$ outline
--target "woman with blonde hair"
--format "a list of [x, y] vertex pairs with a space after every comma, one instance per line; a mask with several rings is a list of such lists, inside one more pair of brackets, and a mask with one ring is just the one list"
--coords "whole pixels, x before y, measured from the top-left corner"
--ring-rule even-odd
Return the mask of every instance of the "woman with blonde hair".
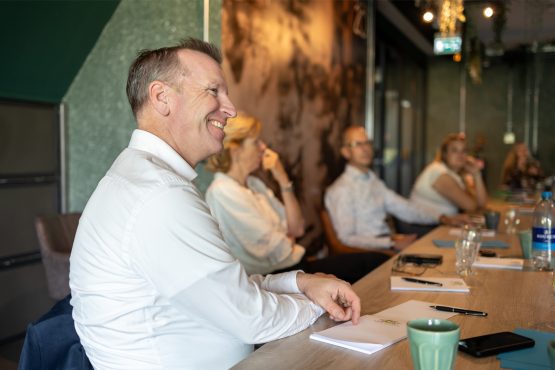
[[454, 133], [448, 135], [443, 141], [436, 155], [436, 159], [426, 167], [418, 177], [412, 190], [410, 199], [416, 202], [429, 207], [433, 207], [445, 214], [452, 215], [458, 213], [460, 209], [465, 212], [473, 212], [485, 206], [487, 199], [487, 193], [481, 173], [483, 163], [468, 155], [466, 151], [466, 141], [463, 133]]
[[[264, 274], [281, 271], [300, 269], [310, 272], [320, 272], [332, 274], [346, 281], [354, 282], [388, 259], [387, 255], [379, 253], [365, 253], [332, 257], [309, 262], [304, 258], [305, 248], [294, 241], [304, 233], [304, 219], [291, 182], [278, 155], [267, 147], [260, 137], [261, 123], [255, 118], [240, 112], [236, 118], [230, 119], [224, 129], [226, 135], [223, 143], [224, 149], [220, 153], [209, 158], [207, 168], [216, 172], [214, 179], [207, 191], [206, 198], [213, 215], [217, 220], [224, 238], [235, 257], [239, 259], [248, 274]], [[279, 185], [283, 203], [275, 195], [258, 177], [251, 175], [261, 167], [268, 170]]]
[[514, 145], [506, 156], [503, 166], [501, 184], [511, 190], [525, 190], [534, 191], [537, 183], [542, 180], [542, 174], [539, 162], [530, 155], [528, 148], [525, 143], [521, 142], [514, 144]]

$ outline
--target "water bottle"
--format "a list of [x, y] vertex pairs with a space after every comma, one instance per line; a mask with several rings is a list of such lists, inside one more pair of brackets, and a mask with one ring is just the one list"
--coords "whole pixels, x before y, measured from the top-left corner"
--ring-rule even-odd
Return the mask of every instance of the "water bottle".
[[540, 202], [536, 205], [533, 216], [532, 237], [532, 254], [534, 269], [542, 271], [548, 271], [552, 270], [553, 252], [555, 248], [555, 228], [553, 223], [555, 220], [555, 206], [552, 197], [552, 193], [548, 191], [543, 191]]

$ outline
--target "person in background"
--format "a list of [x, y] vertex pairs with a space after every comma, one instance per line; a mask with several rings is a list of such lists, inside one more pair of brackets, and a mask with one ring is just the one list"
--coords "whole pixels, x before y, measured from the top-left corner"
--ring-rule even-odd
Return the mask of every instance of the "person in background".
[[[305, 248], [296, 243], [296, 239], [304, 234], [304, 219], [291, 182], [277, 153], [268, 148], [260, 137], [261, 124], [259, 120], [240, 112], [237, 117], [229, 120], [229, 124], [225, 128], [224, 151], [209, 158], [207, 168], [217, 173], [207, 191], [206, 198], [212, 213], [217, 220], [225, 240], [234, 254], [241, 262], [249, 274], [256, 273], [264, 274], [295, 269], [332, 274], [350, 282], [356, 281], [388, 259], [388, 255], [381, 253], [346, 254], [312, 261], [305, 259]], [[283, 204], [258, 177], [251, 175], [261, 168], [269, 171], [279, 185]]]
[[436, 209], [437, 211], [447, 215], [454, 215], [460, 211], [473, 212], [485, 206], [487, 199], [487, 193], [481, 173], [482, 162], [466, 154], [466, 143], [464, 134], [458, 133], [448, 134], [443, 141], [436, 155], [436, 159], [426, 167], [416, 180], [411, 193], [410, 198], [414, 203]]
[[366, 247], [391, 248], [398, 250], [404, 249], [415, 240], [416, 235], [391, 235], [391, 231], [386, 222], [386, 216], [390, 214], [408, 223], [431, 224], [437, 224], [441, 222], [456, 222], [456, 218], [448, 218], [432, 208], [428, 208], [414, 204], [388, 188], [376, 175], [370, 168], [373, 158], [373, 148], [364, 128], [360, 126], [350, 126], [343, 132], [341, 154], [348, 161], [343, 174], [325, 191], [325, 204], [339, 239], [345, 244], [362, 248]]
[[248, 275], [222, 238], [218, 225], [192, 182], [196, 175], [194, 168], [198, 162], [221, 150], [228, 118], [236, 116], [236, 110], [228, 96], [226, 83], [221, 68], [221, 54], [214, 45], [195, 39], [188, 39], [176, 46], [141, 52], [130, 68], [127, 84], [127, 93], [138, 127], [132, 134], [129, 146], [117, 158], [90, 198], [81, 217], [71, 255], [70, 284], [75, 328], [94, 369], [228, 369], [253, 351], [253, 344], [269, 341], [291, 335], [309, 326], [326, 310], [334, 320], [352, 320], [355, 325], [360, 317], [360, 300], [348, 283], [332, 277], [317, 276], [297, 271], [276, 275]]
[[536, 186], [543, 178], [543, 174], [539, 162], [530, 155], [528, 148], [525, 143], [520, 142], [513, 145], [506, 157], [503, 165], [502, 172], [501, 184], [511, 190], [536, 191]]

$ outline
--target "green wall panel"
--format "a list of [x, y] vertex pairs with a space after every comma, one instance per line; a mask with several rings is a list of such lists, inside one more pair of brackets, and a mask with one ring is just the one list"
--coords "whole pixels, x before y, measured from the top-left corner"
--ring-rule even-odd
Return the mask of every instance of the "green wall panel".
[[0, 1], [0, 41], [3, 51], [0, 60], [0, 97], [25, 100], [59, 103], [79, 70], [81, 66], [118, 4], [119, 0], [96, 1], [86, 0], [77, 1], [73, 0], [53, 1], [46, 0], [42, 1]]
[[[81, 211], [99, 181], [122, 149], [126, 147], [135, 124], [125, 93], [125, 87], [128, 69], [138, 50], [175, 44], [181, 39], [189, 36], [202, 38], [203, 26], [203, 0], [123, 0], [114, 13], [63, 100], [67, 108], [67, 130], [68, 206], [70, 211]], [[212, 41], [219, 45], [220, 33], [220, 17], [221, 1], [210, 0], [211, 23], [210, 32]]]

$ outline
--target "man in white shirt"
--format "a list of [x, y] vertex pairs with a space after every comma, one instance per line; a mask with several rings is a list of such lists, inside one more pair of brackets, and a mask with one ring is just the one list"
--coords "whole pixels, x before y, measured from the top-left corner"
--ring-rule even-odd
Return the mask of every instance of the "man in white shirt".
[[373, 158], [373, 148], [364, 128], [360, 126], [349, 126], [343, 133], [341, 153], [348, 163], [342, 175], [326, 190], [325, 199], [325, 204], [339, 239], [345, 244], [362, 248], [391, 248], [400, 250], [411, 244], [416, 238], [415, 234], [390, 236], [391, 231], [386, 222], [386, 214], [391, 214], [405, 222], [423, 224], [437, 224], [441, 221], [450, 221], [444, 216], [430, 208], [425, 208], [412, 203], [388, 188], [375, 174], [370, 168]]
[[190, 38], [177, 46], [141, 52], [130, 68], [127, 86], [128, 97], [139, 128], [133, 132], [129, 146], [120, 154], [91, 197], [82, 215], [71, 255], [70, 284], [76, 330], [94, 369], [208, 369], [229, 368], [249, 354], [253, 348], [252, 344], [269, 341], [294, 334], [312, 324], [325, 310], [336, 320], [351, 320], [356, 324], [360, 315], [360, 300], [348, 284], [338, 279], [295, 272], [273, 275], [248, 277], [223, 240], [216, 222], [192, 181], [197, 176], [193, 168], [199, 161], [221, 150], [226, 120], [236, 115], [236, 110], [229, 98], [221, 67], [220, 51], [210, 44]]

